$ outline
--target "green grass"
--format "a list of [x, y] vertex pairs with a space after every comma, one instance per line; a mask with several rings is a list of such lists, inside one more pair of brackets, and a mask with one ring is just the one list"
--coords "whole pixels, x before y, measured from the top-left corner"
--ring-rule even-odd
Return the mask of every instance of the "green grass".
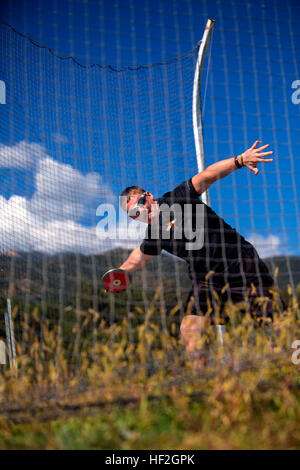
[[[144, 312], [144, 322], [136, 327], [134, 343], [129, 340], [126, 319], [119, 325], [101, 326], [101, 335], [94, 344], [86, 342], [74, 346], [75, 367], [68, 359], [70, 352], [63, 349], [59, 341], [59, 332], [45, 325], [42, 349], [37, 336], [33, 342], [35, 331], [27, 332], [31, 347], [23, 354], [19, 344], [17, 371], [7, 371], [0, 376], [0, 449], [178, 449], [300, 449], [300, 368], [291, 361], [291, 343], [300, 337], [300, 326], [298, 304], [291, 296], [288, 311], [275, 320], [272, 328], [257, 328], [251, 317], [239, 317], [237, 308], [231, 310], [231, 325], [226, 330], [226, 348], [216, 347], [214, 327], [209, 330], [207, 340], [210, 345], [210, 364], [201, 371], [194, 371], [192, 363], [185, 360], [183, 346], [180, 340], [163, 330], [153, 321], [155, 311]], [[83, 317], [84, 328], [94, 321], [92, 312]], [[222, 362], [223, 354], [227, 354], [228, 362]]]
[[[230, 398], [229, 394], [222, 397], [211, 396], [204, 401], [178, 394], [172, 399], [161, 398], [155, 402], [148, 402], [146, 398], [140, 402], [138, 406], [122, 408], [115, 406], [95, 410], [91, 416], [66, 417], [45, 422], [34, 421], [26, 424], [12, 424], [2, 421], [0, 425], [0, 449], [121, 449], [125, 450], [140, 449], [300, 449], [300, 432], [298, 424], [300, 417], [300, 390], [285, 390], [286, 383], [277, 387], [273, 384], [267, 392], [255, 390], [248, 394], [242, 391], [242, 387], [234, 389], [235, 399]], [[239, 400], [238, 406], [232, 406]]]

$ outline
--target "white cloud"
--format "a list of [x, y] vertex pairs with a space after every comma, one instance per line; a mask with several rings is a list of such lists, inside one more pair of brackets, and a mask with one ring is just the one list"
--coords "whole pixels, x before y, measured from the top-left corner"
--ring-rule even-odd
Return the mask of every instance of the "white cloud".
[[58, 144], [65, 144], [69, 142], [67, 137], [64, 135], [58, 132], [54, 133], [52, 133], [53, 140]]
[[23, 140], [14, 145], [10, 145], [0, 144], [0, 167], [6, 168], [27, 169], [35, 167], [39, 160], [45, 157], [46, 153], [44, 148], [41, 144], [30, 142]]
[[45, 220], [78, 220], [88, 213], [94, 216], [97, 206], [102, 202], [107, 202], [111, 203], [115, 202], [116, 198], [108, 185], [104, 183], [100, 175], [92, 172], [85, 175], [78, 170], [73, 168], [69, 165], [60, 163], [49, 157], [40, 160], [38, 165], [35, 180], [36, 191], [33, 196], [30, 202], [30, 210]]
[[68, 165], [57, 162], [48, 156], [41, 144], [29, 143], [24, 141], [11, 146], [0, 145], [0, 166], [19, 169], [24, 168], [36, 167], [35, 182], [35, 191], [31, 199], [14, 195], [7, 199], [0, 195], [0, 251], [14, 250], [25, 251], [31, 250], [48, 252], [71, 251], [76, 251], [84, 253], [93, 253], [103, 251], [105, 247], [119, 246], [116, 241], [103, 241], [96, 237], [96, 227], [87, 227], [77, 222], [80, 218], [87, 215], [95, 215], [97, 206], [102, 202], [111, 203], [116, 202], [117, 198], [103, 180], [101, 175], [92, 172], [84, 174]]
[[253, 244], [259, 254], [261, 258], [265, 258], [282, 254], [281, 241], [279, 237], [271, 234], [266, 237], [256, 233], [254, 233], [247, 237], [248, 241]]
[[22, 251], [42, 251], [46, 252], [69, 251], [86, 251], [87, 245], [93, 252], [99, 245], [99, 240], [97, 240], [94, 228], [87, 228], [71, 220], [61, 221], [56, 220], [50, 221], [44, 221], [30, 211], [30, 206], [24, 197], [12, 196], [8, 201], [0, 195], [0, 243], [2, 251], [7, 251], [11, 249]]
[[80, 252], [86, 254], [100, 252], [101, 250], [101, 244], [96, 236], [95, 227], [85, 227], [71, 220], [65, 221], [49, 221], [37, 227], [35, 234], [35, 250], [46, 252], [58, 252], [65, 251]]
[[100, 239], [96, 233], [96, 227], [86, 227], [73, 220], [44, 220], [37, 215], [32, 213], [30, 209], [30, 204], [25, 198], [18, 196], [12, 196], [8, 201], [0, 195], [0, 243], [1, 251], [15, 250], [18, 251], [39, 251], [51, 253], [66, 251], [79, 252], [84, 254], [97, 253], [120, 246], [129, 249], [136, 247], [141, 241], [143, 230], [136, 232], [134, 228], [138, 228], [139, 223], [129, 223], [129, 227], [130, 237], [126, 237], [126, 230], [125, 225], [120, 227], [120, 231], [123, 236], [115, 240], [108, 240]]

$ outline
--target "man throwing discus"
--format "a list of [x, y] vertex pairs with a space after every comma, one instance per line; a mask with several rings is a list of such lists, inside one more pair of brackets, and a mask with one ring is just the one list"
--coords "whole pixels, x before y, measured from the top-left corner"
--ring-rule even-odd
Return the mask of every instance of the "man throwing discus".
[[[221, 317], [227, 318], [225, 306], [228, 301], [234, 304], [242, 302], [246, 309], [253, 317], [272, 320], [274, 309], [274, 282], [265, 264], [260, 258], [254, 246], [198, 198], [215, 182], [244, 167], [258, 174], [257, 164], [273, 162], [273, 158], [266, 158], [274, 152], [265, 151], [270, 145], [257, 146], [261, 141], [256, 141], [252, 146], [239, 156], [217, 162], [157, 199], [149, 192], [138, 186], [127, 187], [121, 194], [121, 205], [132, 219], [148, 223], [145, 236], [140, 246], [134, 249], [119, 269], [132, 272], [142, 268], [153, 256], [157, 256], [164, 250], [183, 259], [188, 263], [189, 273], [192, 283], [192, 288], [186, 303], [185, 312], [180, 329], [188, 351], [193, 358], [201, 354], [200, 339], [207, 326]], [[186, 235], [193, 232], [196, 238], [202, 230], [202, 244], [191, 243], [191, 237]], [[277, 294], [281, 310], [287, 306]], [[169, 218], [165, 217], [166, 208], [169, 208]]]

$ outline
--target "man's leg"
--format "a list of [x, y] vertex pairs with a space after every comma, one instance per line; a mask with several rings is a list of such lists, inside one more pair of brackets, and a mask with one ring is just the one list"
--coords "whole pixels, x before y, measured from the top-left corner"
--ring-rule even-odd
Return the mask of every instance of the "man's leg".
[[206, 332], [208, 328], [214, 321], [214, 313], [220, 311], [220, 305], [216, 298], [220, 298], [220, 292], [210, 283], [201, 281], [193, 285], [185, 305], [185, 310], [186, 314], [181, 323], [180, 331], [185, 344], [186, 350], [189, 357], [192, 361], [195, 369], [202, 369], [207, 364], [208, 352]]
[[210, 318], [202, 316], [192, 315], [186, 315], [181, 322], [180, 331], [185, 343], [186, 350], [190, 359], [193, 363], [193, 367], [197, 370], [201, 370], [207, 363], [207, 349], [205, 346], [205, 336], [204, 334], [211, 322]]

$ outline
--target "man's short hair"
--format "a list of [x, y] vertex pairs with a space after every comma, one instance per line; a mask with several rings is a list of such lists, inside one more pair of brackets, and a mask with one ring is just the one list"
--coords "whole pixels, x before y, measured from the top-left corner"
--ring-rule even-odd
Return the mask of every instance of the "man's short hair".
[[[127, 197], [134, 193], [143, 194], [146, 192], [142, 187], [137, 185], [132, 185], [134, 186], [130, 186], [124, 189], [121, 194], [120, 197]], [[121, 206], [125, 211], [126, 209], [126, 204], [124, 203], [125, 199], [121, 199]]]

